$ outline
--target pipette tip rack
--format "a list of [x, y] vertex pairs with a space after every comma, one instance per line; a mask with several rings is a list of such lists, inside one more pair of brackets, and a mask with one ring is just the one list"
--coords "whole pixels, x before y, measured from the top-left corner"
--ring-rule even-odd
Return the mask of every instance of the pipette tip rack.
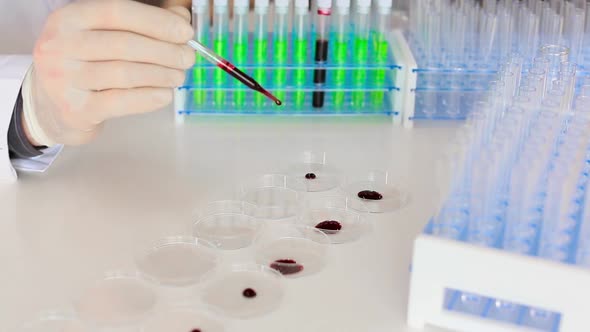
[[590, 288], [582, 286], [590, 283], [590, 156], [590, 85], [577, 86], [576, 65], [568, 61], [569, 48], [547, 45], [541, 48], [527, 67], [521, 57], [515, 56], [502, 63], [484, 98], [478, 102], [453, 146], [439, 163], [439, 180], [446, 181], [440, 185], [442, 202], [435, 216], [415, 242], [408, 319], [410, 325], [420, 327], [427, 323], [462, 331], [555, 331], [568, 332], [583, 331], [589, 323], [585, 309]]

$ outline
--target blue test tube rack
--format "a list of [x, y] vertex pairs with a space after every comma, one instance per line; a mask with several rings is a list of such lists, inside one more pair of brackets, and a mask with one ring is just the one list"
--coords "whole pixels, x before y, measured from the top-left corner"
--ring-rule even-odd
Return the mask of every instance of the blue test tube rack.
[[[310, 40], [307, 49], [305, 63], [296, 63], [291, 54], [285, 63], [279, 64], [273, 62], [273, 50], [271, 42], [267, 54], [268, 63], [256, 64], [251, 61], [244, 63], [235, 63], [238, 68], [252, 76], [253, 72], [264, 70], [264, 75], [261, 84], [274, 94], [280, 93], [284, 96], [283, 105], [279, 107], [269, 100], [265, 99], [261, 102], [255, 102], [258, 93], [251, 90], [230, 78], [226, 80], [220, 85], [213, 80], [214, 72], [222, 70], [213, 65], [201, 63], [188, 71], [185, 83], [177, 89], [176, 97], [178, 104], [176, 112], [182, 116], [203, 114], [218, 115], [383, 115], [399, 117], [401, 110], [396, 108], [395, 98], [401, 98], [398, 77], [402, 68], [396, 61], [391, 51], [386, 62], [382, 63], [368, 62], [364, 64], [357, 64], [353, 61], [351, 51], [347, 55], [347, 63], [337, 64], [333, 59], [333, 50], [330, 50], [327, 63], [321, 67], [313, 62], [314, 41]], [[326, 69], [327, 82], [321, 87], [314, 86], [313, 71], [317, 69]], [[320, 108], [312, 107], [312, 91], [325, 91], [325, 105]], [[362, 82], [354, 82], [354, 71], [365, 71], [367, 79]], [[241, 105], [236, 105], [235, 92], [245, 93], [245, 99]], [[340, 82], [334, 81], [335, 71], [344, 71], [345, 80]], [[387, 71], [386, 79], [379, 81], [372, 77], [379, 71]], [[304, 81], [296, 81], [296, 75], [304, 71]], [[277, 75], [282, 75], [286, 78], [282, 84], [277, 84]], [[344, 100], [339, 102], [335, 96], [340, 92], [344, 92]], [[222, 100], [215, 98], [214, 93], [225, 93]], [[232, 61], [231, 47], [226, 47], [230, 52], [224, 56]], [[201, 83], [197, 82], [194, 76], [200, 70]], [[201, 98], [194, 97], [196, 93], [205, 95]], [[362, 95], [357, 100], [353, 100], [353, 96]], [[374, 96], [381, 96], [377, 101]], [[251, 52], [247, 58], [252, 58]], [[270, 35], [268, 40], [273, 40]]]
[[[493, 90], [477, 105], [478, 111], [469, 116], [462, 147], [447, 156], [444, 163], [451, 180], [438, 211], [415, 241], [408, 321], [412, 327], [421, 327], [428, 323], [455, 330], [488, 332], [519, 331], [583, 332], [590, 323], [585, 308], [590, 295], [590, 209], [590, 85], [575, 89], [571, 84], [573, 107], [564, 109], [563, 82], [572, 82], [567, 73], [570, 64], [565, 57], [558, 65], [552, 92], [543, 102], [509, 95], [505, 98]], [[499, 72], [508, 73], [511, 62], [507, 62]], [[529, 70], [525, 65], [521, 74], [525, 76]]]
[[[497, 1], [465, 2], [414, 0], [410, 2], [409, 27], [404, 33], [417, 64], [411, 71], [417, 76], [415, 86], [409, 87], [415, 99], [415, 107], [413, 119], [452, 120], [464, 120], [485, 94], [489, 83], [495, 79], [498, 66], [515, 53], [529, 60], [540, 46], [550, 44], [565, 46], [571, 49], [578, 67], [578, 77], [582, 80], [590, 76], [590, 29], [582, 23], [588, 20], [589, 9], [580, 7], [573, 1]], [[551, 19], [555, 19], [556, 32], [551, 32]], [[463, 25], [456, 26], [460, 18]]]
[[[305, 45], [305, 54], [294, 55], [294, 42], [289, 39], [287, 52], [283, 58], [277, 58], [273, 32], [268, 33], [266, 53], [262, 62], [260, 54], [255, 54], [253, 38], [251, 32], [248, 41], [248, 46], [244, 54], [235, 54], [233, 36], [231, 31], [226, 39], [225, 54], [220, 54], [256, 80], [265, 88], [282, 99], [283, 105], [278, 106], [258, 93], [247, 88], [228, 75], [221, 81], [216, 80], [222, 70], [205, 61], [198, 61], [193, 68], [188, 70], [184, 84], [175, 90], [175, 111], [177, 120], [181, 122], [194, 115], [334, 116], [365, 116], [378, 115], [391, 117], [395, 123], [403, 123], [404, 95], [403, 86], [407, 86], [407, 67], [402, 67], [403, 57], [409, 53], [409, 49], [401, 33], [388, 31], [385, 34], [388, 45], [386, 58], [377, 60], [375, 46], [370, 40], [368, 44], [367, 57], [363, 62], [355, 58], [355, 51], [351, 46], [336, 60], [335, 42], [329, 42], [328, 60], [322, 65], [314, 62], [315, 36], [311, 31]], [[312, 107], [312, 96], [314, 91], [325, 91], [325, 101], [323, 107]], [[327, 82], [320, 86], [315, 85], [313, 79], [314, 70], [322, 69], [326, 71]], [[349, 45], [353, 45], [354, 34], [349, 35]], [[214, 45], [205, 45], [213, 49]], [[212, 34], [208, 40], [212, 40]]]

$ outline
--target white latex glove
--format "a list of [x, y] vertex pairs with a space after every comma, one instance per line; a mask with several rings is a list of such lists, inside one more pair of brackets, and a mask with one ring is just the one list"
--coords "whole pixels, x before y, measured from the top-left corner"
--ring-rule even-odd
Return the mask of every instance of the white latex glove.
[[194, 50], [184, 44], [193, 37], [193, 30], [190, 24], [190, 13], [184, 8], [179, 7], [164, 9], [143, 4], [130, 0], [87, 0], [75, 2], [51, 14], [36, 44], [34, 52], [34, 64], [28, 74], [23, 85], [24, 119], [26, 131], [33, 144], [51, 146], [57, 144], [76, 145], [86, 143], [96, 136], [104, 121], [113, 118], [156, 110], [169, 104], [173, 97], [172, 88], [181, 85], [185, 78], [185, 70], [191, 67], [195, 60]]

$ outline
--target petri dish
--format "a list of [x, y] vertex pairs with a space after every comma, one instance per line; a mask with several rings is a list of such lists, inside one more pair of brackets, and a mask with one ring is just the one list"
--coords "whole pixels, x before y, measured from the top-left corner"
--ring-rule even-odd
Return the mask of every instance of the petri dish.
[[327, 260], [328, 252], [328, 248], [331, 241], [325, 233], [315, 228], [304, 225], [282, 223], [269, 225], [263, 230], [255, 242], [255, 255], [257, 263], [267, 266], [279, 272], [289, 278], [296, 278], [308, 276], [318, 273], [325, 267]]
[[313, 227], [321, 231], [329, 237], [331, 243], [338, 244], [356, 241], [364, 235], [369, 229], [369, 225], [366, 218], [367, 209], [363, 202], [351, 202], [352, 199], [339, 195], [331, 195], [308, 200], [305, 204], [305, 208], [300, 218], [301, 223], [310, 227]]
[[326, 163], [326, 154], [308, 151], [303, 153], [303, 157], [289, 167], [287, 172], [289, 179], [287, 186], [298, 191], [313, 192], [319, 192], [328, 191], [337, 188], [340, 184], [341, 181], [340, 176], [337, 170]]
[[249, 247], [264, 223], [251, 216], [254, 207], [246, 202], [234, 201], [223, 201], [221, 202], [214, 202], [209, 205], [198, 215], [192, 229], [194, 236], [205, 240], [211, 243], [220, 249], [227, 250], [234, 250]]
[[255, 212], [255, 206], [247, 202], [239, 200], [222, 200], [210, 202], [198, 208], [193, 214], [193, 219], [198, 219], [210, 215], [222, 213], [233, 213], [251, 215]]
[[289, 187], [289, 177], [281, 174], [267, 174], [255, 178], [245, 183], [241, 189], [241, 199], [246, 202], [254, 206], [253, 217], [266, 220], [277, 220], [295, 218], [300, 211], [303, 194]]
[[105, 277], [86, 290], [78, 300], [76, 304], [76, 311], [81, 320], [102, 328], [107, 327], [112, 328], [129, 326], [137, 323], [149, 315], [157, 304], [157, 297], [154, 291], [138, 274], [134, 273], [111, 272], [106, 274]]
[[146, 320], [140, 331], [143, 332], [190, 332], [194, 331], [207, 332], [225, 332], [226, 328], [224, 322], [215, 315], [209, 310], [205, 308], [186, 306], [169, 306], [157, 310], [152, 317]]
[[92, 332], [95, 331], [81, 322], [72, 312], [55, 310], [56, 311], [49, 311], [41, 313], [36, 319], [23, 324], [23, 332]]
[[188, 236], [175, 236], [163, 238], [150, 249], [137, 256], [135, 262], [138, 269], [145, 278], [159, 285], [178, 287], [185, 287], [194, 285], [200, 282], [202, 277], [217, 266], [218, 262], [217, 252], [214, 245], [204, 240]]
[[211, 276], [210, 280], [203, 289], [202, 296], [203, 302], [219, 311], [226, 316], [238, 319], [244, 319], [264, 316], [276, 310], [281, 304], [284, 298], [283, 277], [277, 272], [265, 266], [256, 264], [237, 264], [225, 267], [217, 271]]
[[408, 193], [399, 185], [392, 184], [388, 178], [388, 173], [381, 171], [372, 171], [354, 181], [347, 183], [343, 188], [345, 195], [351, 199], [349, 203], [350, 207], [361, 212], [367, 210], [372, 213], [380, 213], [396, 211], [406, 206], [409, 202], [410, 198]]

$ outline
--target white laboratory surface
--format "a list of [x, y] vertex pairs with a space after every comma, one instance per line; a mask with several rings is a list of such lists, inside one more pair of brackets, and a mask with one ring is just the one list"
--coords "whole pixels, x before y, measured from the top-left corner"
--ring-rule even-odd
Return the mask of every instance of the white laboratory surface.
[[[386, 170], [407, 187], [411, 196], [410, 204], [399, 212], [369, 216], [374, 226], [372, 232], [359, 241], [332, 247], [328, 264], [321, 273], [303, 278], [286, 280], [286, 296], [281, 307], [269, 315], [254, 319], [231, 322], [232, 331], [249, 332], [269, 331], [296, 332], [393, 332], [414, 331], [406, 326], [407, 303], [413, 240], [422, 230], [433, 210], [435, 196], [434, 161], [456, 131], [457, 124], [452, 122], [420, 123], [410, 130], [394, 125], [386, 118], [226, 118], [194, 117], [177, 127], [171, 110], [108, 123], [102, 136], [88, 146], [65, 149], [45, 174], [21, 174], [17, 184], [0, 185], [0, 264], [0, 331], [13, 331], [21, 322], [34, 317], [38, 311], [66, 307], [107, 270], [133, 270], [133, 256], [163, 236], [179, 234], [189, 226], [194, 208], [209, 201], [233, 198], [240, 181], [258, 174], [280, 172], [305, 150], [326, 151], [327, 162], [348, 174], [377, 169]], [[427, 327], [424, 332], [442, 331]]]

